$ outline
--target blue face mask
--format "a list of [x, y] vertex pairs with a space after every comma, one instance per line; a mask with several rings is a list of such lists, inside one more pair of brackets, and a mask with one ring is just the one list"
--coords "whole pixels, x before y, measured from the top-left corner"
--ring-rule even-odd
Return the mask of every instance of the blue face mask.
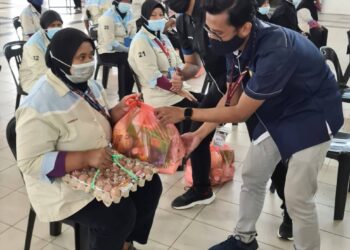
[[297, 8], [301, 1], [302, 0], [292, 0], [293, 4], [295, 7], [296, 8]]
[[166, 19], [162, 18], [163, 19], [153, 20], [148, 20], [148, 24], [147, 27], [151, 30], [155, 32], [159, 32], [157, 31], [163, 32], [164, 29], [166, 24]]
[[47, 36], [49, 39], [50, 40], [52, 39], [55, 33], [62, 29], [63, 28], [56, 27], [54, 28], [48, 28], [46, 32]]
[[262, 7], [261, 6], [258, 10], [261, 15], [267, 15], [269, 13], [270, 9], [270, 5]]
[[122, 13], [126, 13], [130, 10], [131, 6], [131, 4], [122, 2], [121, 1], [118, 5], [118, 10]]

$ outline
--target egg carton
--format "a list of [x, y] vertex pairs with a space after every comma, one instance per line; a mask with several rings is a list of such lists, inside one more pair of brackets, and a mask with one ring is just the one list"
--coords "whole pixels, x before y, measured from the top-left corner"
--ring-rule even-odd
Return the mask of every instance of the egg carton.
[[158, 172], [157, 169], [148, 163], [137, 160], [124, 157], [119, 162], [128, 170], [132, 171], [132, 175], [138, 178], [133, 178], [117, 166], [113, 166], [112, 168], [103, 170], [98, 170], [94, 168], [85, 169], [81, 170], [77, 170], [65, 175], [62, 179], [67, 184], [73, 189], [77, 190], [81, 190], [87, 193], [91, 193], [98, 201], [102, 201], [106, 206], [110, 206], [113, 203], [119, 203], [122, 197], [128, 198], [131, 192], [136, 192], [138, 187], [143, 187], [147, 181], [151, 181], [154, 174]]

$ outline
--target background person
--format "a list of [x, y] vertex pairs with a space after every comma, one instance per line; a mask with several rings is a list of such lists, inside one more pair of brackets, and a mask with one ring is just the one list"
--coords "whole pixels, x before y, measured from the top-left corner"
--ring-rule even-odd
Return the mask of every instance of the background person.
[[29, 4], [25, 9], [24, 8], [20, 15], [20, 19], [22, 28], [23, 36], [23, 40], [28, 40], [34, 33], [40, 29], [40, 17], [42, 13], [47, 9], [43, 8], [42, 9], [43, 1], [44, 0], [26, 0], [30, 3]]
[[47, 47], [54, 34], [62, 28], [63, 22], [61, 16], [57, 12], [52, 10], [47, 10], [49, 11], [44, 12], [40, 19], [40, 24], [41, 28], [28, 40], [24, 46], [23, 51], [22, 62], [20, 66], [19, 75], [20, 83], [24, 91], [28, 93], [39, 78], [45, 74], [47, 70], [47, 67], [45, 61], [45, 55]]
[[[107, 10], [98, 20], [98, 52], [102, 60], [107, 63], [113, 63], [118, 65], [118, 91], [119, 99], [121, 99], [132, 92], [134, 81], [127, 59], [130, 43], [136, 32], [136, 25], [133, 19], [132, 13], [130, 9], [130, 0], [114, 0], [112, 3], [112, 7]], [[107, 76], [104, 80], [108, 80], [108, 73], [104, 72]], [[103, 86], [107, 86], [107, 82], [103, 82]]]

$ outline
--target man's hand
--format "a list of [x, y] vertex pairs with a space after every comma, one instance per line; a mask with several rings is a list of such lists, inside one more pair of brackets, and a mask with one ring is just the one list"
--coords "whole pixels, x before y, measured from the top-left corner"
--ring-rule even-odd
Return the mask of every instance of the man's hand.
[[185, 119], [184, 114], [184, 108], [174, 107], [161, 107], [155, 109], [155, 114], [162, 124], [165, 125], [172, 123], [177, 123]]
[[194, 132], [189, 132], [191, 133], [186, 133], [182, 135], [181, 136], [183, 142], [185, 147], [186, 155], [187, 156], [189, 156], [194, 149], [196, 149], [202, 140], [202, 138]]

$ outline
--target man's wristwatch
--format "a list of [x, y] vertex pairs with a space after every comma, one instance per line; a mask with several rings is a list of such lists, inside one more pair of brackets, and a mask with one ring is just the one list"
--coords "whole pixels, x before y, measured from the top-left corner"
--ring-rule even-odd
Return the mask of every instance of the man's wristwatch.
[[191, 120], [192, 115], [193, 113], [193, 109], [188, 107], [186, 109], [185, 107], [184, 114], [185, 120]]

